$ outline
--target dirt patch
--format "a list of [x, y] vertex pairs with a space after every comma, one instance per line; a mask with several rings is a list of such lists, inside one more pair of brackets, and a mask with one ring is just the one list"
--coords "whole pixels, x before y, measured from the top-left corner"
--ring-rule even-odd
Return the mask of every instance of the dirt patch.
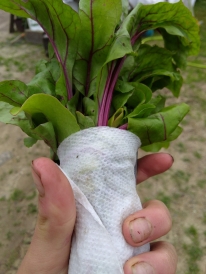
[[[37, 204], [37, 194], [30, 173], [30, 164], [33, 159], [42, 156], [49, 156], [49, 151], [45, 145], [41, 142], [29, 149], [24, 146], [24, 142], [25, 134], [19, 128], [12, 126], [0, 123], [0, 206], [1, 210], [0, 215], [0, 273], [5, 274], [9, 274], [16, 273], [17, 268], [25, 253], [30, 242], [36, 220]], [[0, 11], [0, 65], [0, 80], [11, 79], [18, 79], [27, 82], [31, 79], [34, 74], [36, 61], [45, 58], [43, 47], [34, 45], [27, 44], [21, 39], [17, 42], [13, 44], [10, 42], [20, 34], [8, 34], [9, 22], [9, 14]]]

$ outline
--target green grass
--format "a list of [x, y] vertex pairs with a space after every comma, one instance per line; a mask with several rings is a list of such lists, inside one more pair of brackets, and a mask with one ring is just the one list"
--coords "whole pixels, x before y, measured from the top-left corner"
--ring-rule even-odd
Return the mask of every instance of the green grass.
[[22, 209], [22, 207], [18, 206], [20, 207], [16, 207], [16, 213], [20, 213]]
[[169, 209], [171, 204], [172, 198], [171, 197], [166, 195], [162, 192], [160, 192], [158, 193], [156, 198], [161, 201], [162, 201]]
[[30, 203], [27, 208], [27, 213], [29, 214], [33, 214], [37, 213], [37, 209], [36, 205], [35, 205], [31, 203]]
[[26, 70], [27, 69], [27, 65], [24, 63], [16, 59], [12, 58], [5, 58], [1, 56], [0, 57], [0, 64], [1, 66], [5, 66], [6, 67], [6, 71], [10, 71], [14, 66], [15, 71], [19, 71], [22, 72]]
[[13, 235], [14, 234], [10, 231], [8, 231], [6, 235], [7, 240], [11, 240], [11, 239]]
[[26, 230], [21, 230], [19, 233], [20, 236], [23, 236], [27, 233]]
[[204, 188], [206, 185], [206, 179], [201, 179], [197, 181], [197, 185], [201, 188]]
[[185, 230], [186, 235], [190, 238], [191, 242], [190, 244], [183, 244], [183, 248], [186, 253], [187, 257], [187, 266], [188, 268], [186, 274], [200, 274], [200, 270], [198, 265], [198, 261], [202, 258], [203, 254], [203, 250], [200, 245], [198, 233], [197, 229], [192, 225], [193, 226], [191, 226]]
[[187, 188], [187, 183], [189, 180], [191, 175], [190, 174], [185, 172], [181, 170], [178, 170], [176, 171], [172, 174], [172, 178], [174, 182], [175, 182], [178, 187], [180, 191], [187, 191], [188, 187]]
[[206, 29], [206, 19], [205, 15], [206, 9], [206, 1], [204, 0], [197, 0], [195, 6], [194, 13], [195, 11], [195, 16], [199, 22], [203, 22], [202, 23], [200, 26], [200, 30], [201, 46], [200, 55], [198, 56], [206, 57], [206, 49], [205, 51], [206, 45], [206, 33], [205, 35]]
[[189, 158], [185, 157], [182, 159], [184, 162], [191, 162], [191, 160]]
[[13, 193], [10, 195], [10, 200], [15, 201], [21, 201], [25, 198], [25, 194], [22, 190], [18, 189], [14, 189]]
[[[36, 196], [36, 191], [34, 190], [31, 194], [26, 197], [26, 200], [33, 200]], [[30, 176], [30, 173], [29, 174]]]
[[21, 222], [16, 222], [12, 225], [15, 227], [17, 227], [21, 225]]
[[177, 144], [177, 150], [180, 152], [186, 152], [187, 150], [185, 146], [182, 142], [181, 142]]
[[196, 158], [198, 159], [202, 159], [202, 155], [198, 152], [196, 151], [193, 153]]
[[12, 268], [11, 267], [14, 265], [15, 261], [19, 258], [19, 253], [18, 249], [13, 250], [11, 251], [8, 259], [6, 263], [6, 266], [8, 270]]

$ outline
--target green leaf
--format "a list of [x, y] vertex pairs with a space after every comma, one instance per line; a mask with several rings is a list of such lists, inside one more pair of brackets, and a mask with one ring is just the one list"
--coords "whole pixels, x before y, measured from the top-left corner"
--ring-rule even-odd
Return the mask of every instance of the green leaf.
[[60, 75], [60, 67], [59, 62], [55, 59], [57, 58], [53, 58], [48, 61], [43, 59], [38, 62], [37, 62], [36, 66], [36, 70], [35, 75], [37, 75], [39, 73], [46, 71], [50, 72], [51, 75], [53, 80], [56, 81], [57, 81]]
[[0, 122], [5, 123], [9, 123], [13, 117], [10, 113], [10, 110], [14, 107], [12, 106], [8, 103], [0, 101]]
[[179, 43], [175, 47], [175, 43], [171, 43], [173, 48], [178, 51], [178, 45], [181, 44], [185, 51], [189, 54], [193, 55], [198, 53], [199, 49], [200, 40], [198, 34], [198, 29], [199, 29], [197, 21], [192, 15], [188, 8], [180, 1], [174, 4], [166, 3], [160, 3], [149, 5], [142, 5], [141, 3], [136, 6], [127, 17], [121, 27], [122, 28], [126, 28], [132, 37], [139, 37], [141, 34], [143, 32], [150, 29], [164, 29], [170, 36], [177, 37]]
[[171, 141], [172, 141], [179, 137], [179, 136], [182, 132], [182, 128], [178, 126], [172, 134], [168, 137], [167, 141], [162, 142], [158, 142], [147, 146], [141, 147], [141, 149], [147, 152], [157, 152], [161, 149], [163, 148], [167, 149], [169, 146]]
[[76, 112], [79, 100], [79, 92], [76, 92], [72, 98], [67, 103], [67, 108], [76, 118]]
[[150, 113], [152, 114], [160, 112], [164, 107], [165, 106], [166, 98], [160, 95], [157, 96], [152, 98], [149, 102], [149, 103], [154, 105], [157, 107]]
[[189, 106], [183, 103], [179, 105], [175, 105], [168, 107], [164, 108], [161, 112], [151, 115], [146, 118], [128, 118], [128, 130], [132, 132], [138, 136], [142, 142], [142, 146], [146, 146], [151, 144], [160, 142], [168, 140], [169, 136], [174, 132], [177, 127], [189, 110]]
[[56, 152], [57, 145], [56, 143], [56, 139], [52, 123], [48, 122], [39, 126], [35, 128], [33, 128], [30, 122], [27, 117], [26, 117], [24, 112], [21, 112], [15, 116], [14, 116], [10, 114], [10, 110], [12, 109], [12, 106], [7, 103], [1, 102], [0, 103], [0, 122], [1, 122], [18, 126], [30, 137], [25, 138], [24, 141], [25, 146], [30, 147], [35, 144], [38, 140], [44, 140], [45, 143], [49, 146], [50, 146], [54, 153], [55, 152]]
[[95, 123], [95, 118], [98, 114], [97, 106], [96, 106], [95, 102], [91, 99], [87, 97], [84, 97], [83, 100], [83, 104], [84, 114], [87, 116], [91, 117], [94, 121]]
[[[0, 102], [0, 122], [2, 122], [6, 124], [10, 124], [15, 125], [20, 127], [23, 132], [24, 132], [29, 136], [34, 139], [39, 140], [39, 139], [36, 135], [32, 130], [30, 122], [27, 117], [26, 117], [24, 112], [20, 112], [18, 115], [14, 116], [10, 113], [13, 108], [10, 104], [2, 102]], [[18, 110], [20, 109], [19, 107]]]
[[143, 84], [138, 82], [132, 82], [129, 84], [133, 85], [134, 88], [135, 86], [135, 90], [133, 90], [133, 94], [132, 95], [129, 99], [127, 103], [129, 106], [134, 108], [140, 104], [144, 103], [148, 103], [151, 100], [152, 96], [152, 92], [150, 88]]
[[78, 31], [80, 27], [80, 23], [78, 14], [68, 5], [64, 4], [62, 0], [57, 0], [53, 1], [47, 0], [41, 0], [41, 3], [37, 0], [12, 0], [14, 1], [6, 0], [1, 0], [0, 8], [15, 15], [23, 17], [29, 17], [38, 22], [42, 26], [44, 30], [47, 34], [52, 45], [58, 61], [62, 70], [64, 74], [68, 96], [70, 99], [72, 96], [72, 71], [74, 63], [76, 57], [78, 40]]
[[176, 97], [179, 95], [180, 89], [182, 85], [182, 78], [177, 68], [173, 63], [173, 53], [167, 50], [168, 49], [161, 48], [157, 46], [152, 46], [145, 44], [139, 48], [137, 56], [131, 56], [125, 63], [123, 67], [120, 75], [125, 78], [126, 78], [130, 81], [135, 81], [142, 82], [149, 87], [154, 91], [161, 88], [166, 87], [170, 88], [170, 89]]
[[120, 126], [123, 122], [124, 114], [124, 110], [125, 109], [121, 108], [117, 110], [114, 115], [110, 118], [108, 122], [108, 126], [112, 127], [116, 127], [116, 128]]
[[10, 81], [6, 81], [0, 82], [0, 101], [6, 102], [12, 105], [13, 106], [20, 106], [27, 100], [28, 96], [28, 90], [27, 86], [23, 82], [16, 80], [8, 80]]
[[121, 17], [122, 21], [123, 21], [128, 14], [129, 12], [129, 1], [127, 0], [122, 0], [122, 19]]
[[124, 30], [120, 30], [122, 31], [119, 31], [114, 35], [113, 42], [110, 47], [106, 60], [104, 64], [105, 65], [110, 62], [117, 59], [124, 57], [127, 54], [132, 53], [133, 50], [131, 44], [131, 40], [129, 34]]
[[29, 96], [30, 96], [37, 93], [43, 93], [48, 94], [54, 96], [56, 96], [55, 90], [56, 88], [56, 82], [59, 77], [60, 71], [59, 63], [54, 59], [52, 61], [46, 62], [43, 61], [37, 65], [36, 70], [36, 74], [32, 80], [27, 84], [29, 92]]
[[[132, 112], [136, 107], [140, 104], [146, 103], [150, 101], [152, 96], [152, 92], [146, 85], [136, 82], [130, 82], [118, 81], [118, 87], [117, 91], [115, 91], [112, 103], [116, 110], [126, 105]], [[124, 94], [124, 90], [130, 90], [129, 92], [125, 93]], [[120, 92], [116, 92], [118, 91], [118, 88]]]
[[166, 49], [155, 46], [157, 45], [151, 46], [146, 44], [142, 44], [144, 45], [141, 45], [138, 51], [138, 55], [134, 57], [135, 61], [135, 65], [131, 68], [135, 70], [130, 74], [130, 78], [134, 78], [136, 76], [135, 75], [158, 69], [163, 69], [167, 70], [172, 71], [174, 70], [172, 62], [173, 53]]
[[138, 105], [129, 115], [128, 114], [126, 118], [140, 118], [149, 116], [154, 109], [155, 109], [155, 105], [149, 104], [140, 104], [142, 105]]
[[81, 112], [77, 111], [76, 114], [78, 123], [81, 129], [82, 130], [90, 127], [94, 127], [95, 125], [93, 120], [88, 116], [84, 116]]
[[21, 3], [22, 2], [26, 2], [28, 1], [17, 1], [13, 2], [15, 1], [5, 0], [1, 0], [0, 5], [0, 9], [1, 9], [7, 12], [18, 16], [21, 17], [29, 18], [30, 16], [24, 8], [20, 5]]
[[31, 119], [37, 114], [41, 114], [45, 116], [47, 120], [51, 122], [53, 126], [57, 140], [58, 145], [67, 137], [72, 134], [80, 130], [80, 128], [75, 118], [70, 111], [63, 106], [62, 105], [57, 99], [49, 95], [43, 94], [37, 94], [32, 96], [22, 105], [22, 106], [19, 111], [24, 111]]
[[114, 32], [117, 25], [120, 21], [122, 10], [121, 0], [101, 0], [95, 1], [91, 0], [85, 1], [81, 0], [79, 4], [79, 16], [81, 21], [81, 25], [80, 38], [77, 57], [74, 70], [74, 76], [76, 88], [83, 94], [90, 96], [95, 92], [97, 86], [96, 79], [97, 76], [105, 62], [112, 42], [113, 42]]
[[174, 140], [177, 139], [182, 132], [184, 130], [179, 126], [169, 135], [168, 140], [169, 142]]
[[24, 145], [29, 148], [33, 146], [38, 140], [34, 138], [30, 137], [26, 137], [25, 139], [24, 137]]
[[141, 81], [146, 85], [147, 85], [151, 88], [153, 92], [159, 89], [164, 89], [162, 88], [166, 87], [172, 92], [175, 97], [178, 97], [180, 93], [181, 88], [183, 83], [183, 79], [179, 72], [172, 72], [161, 69], [158, 69], [153, 71], [145, 73], [145, 74], [138, 77], [142, 77], [141, 76], [143, 77], [137, 80], [139, 81]]
[[[114, 95], [112, 102], [113, 107], [114, 105], [115, 110], [119, 110], [118, 109], [123, 107], [125, 104], [126, 106], [126, 104], [128, 100], [131, 96], [133, 93], [133, 91], [129, 91], [131, 92], [123, 93], [119, 93], [115, 92]], [[134, 87], [133, 88], [134, 90]]]
[[55, 154], [57, 151], [57, 146], [56, 135], [53, 126], [54, 125], [50, 122], [46, 122], [48, 123], [41, 124], [37, 127], [33, 129], [33, 133], [37, 135], [35, 136], [38, 136], [39, 140], [44, 140], [44, 141], [52, 150]]
[[37, 127], [33, 129], [31, 128], [32, 135], [36, 137], [28, 137], [24, 139], [24, 145], [27, 147], [32, 147], [38, 140], [42, 140], [50, 147], [54, 154], [55, 153], [57, 152], [57, 146], [55, 133], [51, 122], [47, 122], [47, 123], [42, 124]]
[[[61, 74], [57, 81], [56, 80], [55, 91], [56, 95], [60, 102], [61, 102], [65, 107], [68, 101], [68, 97], [66, 85], [64, 74], [62, 71]], [[69, 101], [72, 100], [75, 95], [71, 97]]]
[[146, 152], [155, 152], [153, 153], [157, 152], [163, 148], [167, 149], [169, 147], [170, 143], [171, 142], [165, 141], [164, 142], [160, 142], [154, 143], [153, 144], [141, 147], [141, 149], [145, 151]]
[[133, 90], [134, 88], [130, 83], [123, 81], [119, 79], [116, 84], [115, 89], [115, 90], [120, 92], [122, 93], [126, 93]]

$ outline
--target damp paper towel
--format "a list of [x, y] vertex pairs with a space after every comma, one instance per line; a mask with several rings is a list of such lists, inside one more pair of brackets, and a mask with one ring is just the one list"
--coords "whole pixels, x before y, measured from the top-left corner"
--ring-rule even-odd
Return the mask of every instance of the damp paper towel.
[[131, 214], [142, 208], [141, 203], [136, 191], [136, 181], [134, 168], [136, 167], [137, 151], [140, 145], [140, 141], [138, 137], [132, 133], [127, 131], [109, 127], [95, 127], [80, 131], [70, 136], [61, 143], [58, 149], [58, 154], [60, 161], [60, 167], [67, 177], [73, 189], [76, 202], [77, 212], [77, 218], [72, 243], [68, 274], [123, 274], [123, 266], [126, 260], [137, 254], [149, 251], [149, 244], [136, 248], [127, 244], [122, 234], [122, 226], [123, 220]]

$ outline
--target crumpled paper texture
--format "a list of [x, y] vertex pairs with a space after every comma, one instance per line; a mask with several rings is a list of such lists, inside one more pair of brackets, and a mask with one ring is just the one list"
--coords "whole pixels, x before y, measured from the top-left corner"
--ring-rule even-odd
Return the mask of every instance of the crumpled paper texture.
[[136, 183], [134, 167], [136, 166], [137, 151], [140, 145], [139, 138], [131, 132], [114, 128], [106, 127], [96, 127], [80, 131], [70, 136], [61, 143], [58, 149], [58, 154], [60, 161], [60, 167], [66, 175], [73, 189], [76, 201], [77, 215], [75, 228], [72, 243], [68, 274], [123, 274], [123, 266], [126, 260], [137, 254], [149, 251], [149, 245], [145, 245], [141, 247], [135, 248], [127, 244], [122, 234], [122, 226], [123, 220], [131, 214], [142, 208], [141, 203], [136, 191]]

